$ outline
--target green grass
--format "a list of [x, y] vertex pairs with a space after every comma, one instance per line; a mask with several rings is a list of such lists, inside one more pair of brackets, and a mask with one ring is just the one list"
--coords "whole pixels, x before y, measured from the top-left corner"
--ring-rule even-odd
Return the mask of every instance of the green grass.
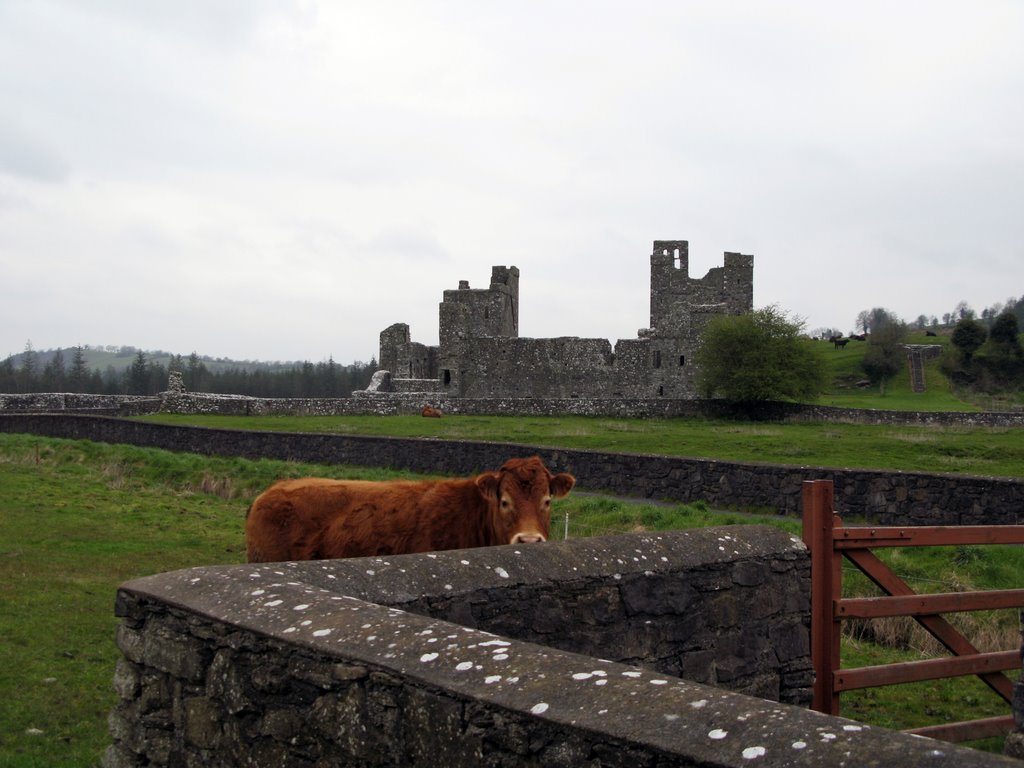
[[[397, 473], [338, 466], [316, 466], [274, 461], [211, 458], [131, 447], [0, 433], [0, 689], [0, 766], [93, 766], [109, 742], [106, 719], [116, 700], [112, 687], [113, 668], [119, 654], [114, 642], [117, 622], [112, 609], [117, 586], [128, 579], [179, 568], [244, 561], [243, 522], [249, 500], [278, 477], [312, 475], [384, 479]], [[798, 534], [800, 523], [792, 519], [716, 513], [703, 504], [685, 505], [638, 503], [576, 493], [555, 505], [553, 533], [557, 538], [564, 529], [564, 513], [568, 510], [571, 536], [763, 521]], [[1016, 575], [1024, 571], [1018, 550], [1011, 548], [1014, 559], [997, 547], [983, 555], [958, 552], [939, 554], [943, 571], [934, 559], [918, 562], [912, 554], [896, 565], [902, 573], [935, 579], [935, 574], [979, 587], [1021, 585]], [[844, 699], [844, 713], [873, 724], [920, 725], [927, 706], [889, 704], [888, 689], [879, 689], [867, 703]], [[954, 699], [962, 702], [949, 717], [964, 720], [998, 705], [985, 700], [984, 709], [972, 703], [988, 692], [973, 693], [953, 682]], [[917, 701], [930, 703], [947, 694], [930, 687]], [[875, 646], [861, 642], [853, 651]]]
[[449, 416], [439, 419], [427, 419], [417, 416], [262, 417], [161, 414], [141, 418], [153, 422], [238, 429], [500, 441], [539, 446], [683, 456], [728, 461], [752, 461], [808, 466], [956, 473], [1024, 479], [1024, 444], [1020, 429], [919, 426], [885, 426], [809, 423], [758, 423], [702, 419], [621, 419], [581, 417]]
[[[873, 688], [846, 692], [841, 697], [841, 716], [896, 730], [1005, 715], [1009, 714], [1008, 705], [975, 676]], [[842, 667], [851, 668], [917, 660], [922, 655], [914, 651], [881, 646], [870, 642], [862, 642], [846, 638], [842, 648]], [[986, 751], [1001, 752], [1005, 740], [1001, 736], [965, 742], [962, 745]]]
[[51, 440], [5, 433], [0, 440], [0, 658], [0, 766], [93, 766], [107, 743], [106, 718], [114, 702], [111, 680], [118, 652], [113, 641], [116, 625], [113, 603], [117, 585], [131, 578], [197, 565], [244, 562], [243, 521], [249, 500], [277, 477], [343, 473], [374, 480], [390, 476], [380, 471], [339, 467], [316, 467], [278, 462], [204, 458], [193, 455], [84, 442]]
[[[865, 376], [860, 366], [867, 344], [852, 339], [844, 348], [838, 350], [828, 341], [815, 342], [815, 348], [831, 368], [832, 384], [829, 390], [819, 398], [818, 404], [851, 408], [940, 412], [974, 412], [982, 409], [973, 397], [954, 391], [940, 366], [940, 358], [936, 357], [924, 362], [926, 390], [920, 393], [912, 392], [909, 365], [905, 366], [886, 386], [884, 394], [877, 386], [864, 386]], [[937, 344], [946, 348], [950, 342], [947, 336], [932, 337], [916, 334], [907, 338], [909, 344]]]

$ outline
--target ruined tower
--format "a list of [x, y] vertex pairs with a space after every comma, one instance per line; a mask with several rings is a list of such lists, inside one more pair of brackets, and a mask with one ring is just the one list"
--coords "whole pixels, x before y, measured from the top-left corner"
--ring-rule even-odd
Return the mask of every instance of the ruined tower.
[[471, 289], [468, 281], [460, 281], [458, 288], [445, 290], [439, 308], [439, 346], [431, 347], [412, 342], [407, 324], [390, 325], [380, 336], [381, 368], [391, 371], [390, 387], [393, 391], [447, 397], [486, 398], [608, 399], [625, 398], [696, 398], [695, 376], [703, 327], [710, 317], [721, 314], [737, 314], [753, 309], [753, 256], [725, 252], [724, 267], [712, 268], [704, 278], [690, 278], [687, 240], [657, 240], [650, 257], [650, 327], [639, 331], [637, 338], [616, 341], [614, 349], [607, 339], [568, 337], [535, 339], [519, 337], [519, 268], [494, 265], [488, 288]]
[[728, 252], [724, 254], [724, 266], [710, 269], [703, 278], [692, 278], [689, 274], [688, 240], [655, 240], [650, 259], [650, 328], [640, 330], [640, 337], [649, 340], [649, 369], [652, 394], [661, 397], [694, 397], [699, 349], [704, 326], [710, 317], [725, 314], [741, 314], [753, 309], [753, 256]]
[[695, 325], [700, 326], [705, 318], [712, 314], [739, 314], [751, 310], [753, 305], [753, 256], [728, 252], [724, 254], [724, 266], [711, 269], [704, 278], [696, 279], [689, 276], [688, 241], [665, 241], [655, 240], [650, 259], [651, 274], [650, 285], [650, 330], [659, 335], [674, 336], [689, 336]]

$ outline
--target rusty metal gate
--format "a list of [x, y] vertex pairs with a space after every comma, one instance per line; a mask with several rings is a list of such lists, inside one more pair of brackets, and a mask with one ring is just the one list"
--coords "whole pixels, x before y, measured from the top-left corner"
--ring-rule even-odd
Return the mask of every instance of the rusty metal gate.
[[[870, 550], [875, 548], [991, 544], [1024, 544], [1024, 526], [846, 527], [833, 509], [833, 482], [821, 480], [803, 482], [803, 538], [810, 551], [812, 563], [812, 606], [811, 647], [815, 678], [812, 708], [837, 716], [840, 712], [840, 695], [843, 691], [975, 674], [1010, 705], [1013, 683], [1002, 671], [1021, 667], [1020, 649], [982, 653], [943, 617], [941, 613], [1024, 607], [1024, 589], [926, 594], [917, 594]], [[846, 669], [840, 666], [840, 631], [842, 619], [910, 615], [952, 653], [951, 657]], [[910, 729], [914, 733], [954, 742], [1006, 734], [1014, 727], [1013, 715]], [[867, 598], [842, 598], [842, 564], [844, 556], [887, 595]]]

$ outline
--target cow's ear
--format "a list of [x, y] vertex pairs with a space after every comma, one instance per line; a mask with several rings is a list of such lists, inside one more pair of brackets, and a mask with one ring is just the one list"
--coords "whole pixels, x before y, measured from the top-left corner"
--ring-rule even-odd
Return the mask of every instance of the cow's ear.
[[497, 498], [500, 476], [499, 472], [488, 472], [480, 475], [475, 478], [476, 484], [482, 496], [489, 498]]
[[571, 491], [577, 481], [573, 475], [566, 473], [559, 473], [551, 478], [549, 485], [550, 493], [553, 498], [560, 498], [565, 496]]

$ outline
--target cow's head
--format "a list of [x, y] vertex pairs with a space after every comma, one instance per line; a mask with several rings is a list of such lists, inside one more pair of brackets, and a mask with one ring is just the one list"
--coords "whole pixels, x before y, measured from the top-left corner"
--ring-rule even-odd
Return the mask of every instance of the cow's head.
[[554, 475], [545, 467], [537, 456], [525, 459], [510, 459], [496, 472], [489, 472], [480, 475], [475, 479], [480, 492], [488, 501], [492, 526], [496, 539], [501, 543], [513, 544], [542, 542], [548, 539], [550, 531], [551, 499], [565, 497], [575, 485], [575, 478], [566, 472]]

